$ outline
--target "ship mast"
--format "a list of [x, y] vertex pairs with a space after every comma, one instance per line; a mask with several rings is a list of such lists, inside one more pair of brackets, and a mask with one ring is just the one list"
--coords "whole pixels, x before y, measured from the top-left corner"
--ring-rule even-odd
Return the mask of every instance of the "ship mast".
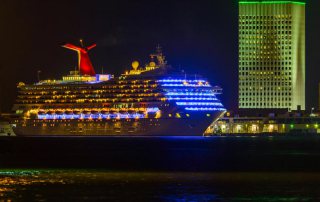
[[157, 60], [159, 68], [160, 67], [166, 67], [167, 63], [167, 62], [164, 55], [163, 55], [161, 46], [159, 44], [156, 48], [156, 53], [150, 55], [152, 61], [155, 57]]

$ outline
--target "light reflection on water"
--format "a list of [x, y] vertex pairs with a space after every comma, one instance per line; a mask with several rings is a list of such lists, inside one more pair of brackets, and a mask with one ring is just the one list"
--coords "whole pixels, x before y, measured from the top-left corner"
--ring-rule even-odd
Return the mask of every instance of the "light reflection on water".
[[316, 201], [320, 200], [320, 173], [228, 173], [169, 173], [125, 172], [110, 172], [95, 170], [0, 170], [0, 201], [59, 201], [63, 199], [67, 201], [162, 201], [170, 202], [205, 201], [233, 201], [237, 202], [252, 201], [267, 202], [271, 201], [299, 202]]

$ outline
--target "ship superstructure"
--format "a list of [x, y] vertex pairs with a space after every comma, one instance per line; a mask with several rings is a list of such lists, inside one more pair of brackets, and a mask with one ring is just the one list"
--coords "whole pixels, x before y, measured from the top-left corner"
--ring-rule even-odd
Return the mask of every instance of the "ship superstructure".
[[81, 66], [79, 71], [73, 71], [61, 80], [51, 81], [53, 80], [42, 81], [35, 84], [27, 85], [23, 83], [18, 84], [19, 94], [13, 109], [20, 118], [15, 120], [17, 135], [141, 135], [202, 135], [211, 123], [226, 111], [216, 95], [221, 93], [221, 88], [212, 86], [206, 79], [200, 77], [194, 78], [188, 75], [171, 71], [160, 48], [157, 48], [156, 54], [151, 54], [151, 62], [142, 68], [137, 61], [132, 63], [132, 70], [126, 72], [120, 76], [115, 78], [111, 75], [81, 75]]

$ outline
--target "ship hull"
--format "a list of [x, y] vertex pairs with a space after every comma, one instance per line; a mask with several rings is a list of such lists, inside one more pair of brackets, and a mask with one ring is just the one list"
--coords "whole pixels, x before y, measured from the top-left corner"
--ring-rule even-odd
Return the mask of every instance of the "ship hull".
[[222, 113], [217, 113], [217, 114], [208, 116], [204, 115], [194, 115], [193, 118], [184, 118], [152, 119], [150, 118], [134, 120], [136, 119], [106, 120], [47, 120], [43, 121], [35, 120], [29, 120], [21, 122], [13, 129], [18, 136], [202, 136], [206, 130]]

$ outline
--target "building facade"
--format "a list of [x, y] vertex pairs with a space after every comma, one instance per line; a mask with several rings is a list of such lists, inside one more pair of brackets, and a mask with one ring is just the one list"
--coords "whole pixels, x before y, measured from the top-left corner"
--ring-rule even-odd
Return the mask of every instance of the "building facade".
[[239, 5], [239, 103], [239, 109], [286, 109], [290, 110], [305, 109], [305, 4], [305, 0], [288, 1], [266, 0], [240, 0]]
[[320, 110], [320, 84], [319, 82], [318, 90], [319, 94], [318, 95], [318, 102], [319, 106], [318, 104], [318, 110]]

